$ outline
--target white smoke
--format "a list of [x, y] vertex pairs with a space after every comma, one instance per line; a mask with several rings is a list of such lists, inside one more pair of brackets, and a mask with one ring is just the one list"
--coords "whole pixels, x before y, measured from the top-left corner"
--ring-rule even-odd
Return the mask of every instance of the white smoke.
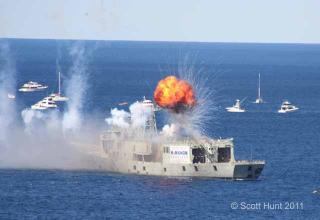
[[70, 55], [73, 61], [72, 66], [69, 70], [68, 74], [71, 76], [67, 82], [66, 94], [69, 99], [67, 106], [67, 110], [63, 116], [63, 128], [65, 132], [72, 131], [76, 131], [80, 129], [82, 124], [82, 115], [83, 105], [85, 100], [86, 92], [88, 89], [88, 71], [87, 73], [88, 56], [87, 52], [83, 43], [79, 42], [72, 45], [70, 52]]
[[23, 121], [26, 126], [30, 125], [33, 121], [38, 119], [42, 119], [46, 116], [45, 115], [44, 113], [39, 111], [35, 111], [31, 109], [25, 108], [27, 109], [24, 109], [21, 113], [21, 114]]
[[136, 102], [132, 104], [131, 104], [129, 108], [130, 113], [124, 110], [119, 110], [116, 108], [111, 110], [111, 116], [108, 118], [106, 118], [106, 122], [111, 126], [115, 126], [124, 129], [132, 128], [133, 129], [139, 128], [143, 128], [152, 115], [153, 114], [152, 109], [145, 106], [140, 102]]
[[167, 137], [177, 137], [181, 135], [180, 133], [181, 131], [181, 127], [179, 125], [175, 124], [166, 124], [162, 129], [162, 130], [160, 134]]
[[34, 110], [27, 108], [23, 110], [22, 109], [21, 116], [22, 118], [24, 123], [25, 131], [31, 134], [35, 132], [40, 129], [44, 129], [42, 130], [46, 132], [48, 131], [53, 132], [60, 132], [62, 128], [61, 119], [61, 117], [58, 110], [52, 110], [49, 112], [43, 112]]
[[140, 102], [136, 102], [129, 106], [129, 108], [131, 117], [131, 124], [133, 128], [141, 127], [145, 126], [147, 121], [152, 115], [152, 109], [145, 106], [141, 103]]
[[106, 119], [107, 124], [113, 126], [123, 128], [129, 128], [130, 124], [129, 123], [130, 117], [130, 113], [123, 110], [118, 110], [117, 108], [113, 108], [115, 109], [112, 109], [110, 113], [111, 113], [111, 117], [107, 118]]
[[[67, 83], [67, 92], [70, 99], [66, 113], [64, 114], [58, 110], [43, 111], [43, 112], [30, 109], [24, 109], [21, 113], [22, 122], [16, 113], [14, 101], [8, 99], [7, 93], [12, 93], [16, 90], [15, 81], [15, 66], [10, 56], [10, 51], [8, 45], [2, 44], [0, 48], [0, 91], [1, 95], [0, 100], [0, 130], [2, 138], [0, 142], [0, 167], [31, 168], [83, 169], [98, 169], [102, 162], [96, 163], [101, 160], [102, 150], [99, 144], [99, 135], [101, 130], [96, 121], [90, 119], [89, 122], [82, 120], [82, 113], [83, 101], [85, 97], [86, 81], [87, 74], [86, 67], [85, 52], [83, 47], [77, 45], [72, 48], [70, 53], [74, 61], [69, 73], [71, 77]], [[77, 131], [69, 135], [65, 135], [64, 131]], [[80, 129], [83, 122], [86, 124], [85, 128]]]
[[0, 41], [0, 140], [4, 140], [7, 132], [10, 130], [9, 127], [14, 121], [15, 113], [15, 105], [14, 101], [9, 99], [9, 94], [15, 95], [15, 78], [16, 72], [14, 62], [11, 53], [10, 48], [8, 43]]

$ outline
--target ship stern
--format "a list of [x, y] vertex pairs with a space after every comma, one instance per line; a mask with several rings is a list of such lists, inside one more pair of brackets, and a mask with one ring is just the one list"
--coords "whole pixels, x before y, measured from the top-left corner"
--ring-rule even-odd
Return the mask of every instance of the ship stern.
[[265, 165], [265, 161], [259, 160], [250, 161], [248, 160], [242, 160], [240, 161], [236, 161], [235, 164], [233, 176], [234, 179], [241, 180], [256, 180], [260, 176]]

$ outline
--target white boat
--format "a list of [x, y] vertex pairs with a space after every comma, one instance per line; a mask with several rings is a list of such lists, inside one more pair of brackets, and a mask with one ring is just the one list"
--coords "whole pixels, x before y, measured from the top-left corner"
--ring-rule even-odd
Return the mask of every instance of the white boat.
[[41, 104], [41, 100], [40, 102], [38, 102], [30, 107], [32, 108], [30, 109], [37, 110], [45, 110], [48, 108], [44, 106]]
[[16, 98], [14, 94], [10, 93], [7, 94], [7, 95], [9, 99], [15, 99]]
[[44, 99], [31, 106], [31, 109], [38, 110], [43, 110], [53, 108], [57, 108], [57, 106], [53, 100], [52, 97], [45, 97]]
[[300, 109], [290, 103], [289, 101], [284, 101], [281, 106], [279, 110], [278, 109], [278, 113], [283, 113], [292, 112], [297, 110]]
[[53, 93], [49, 96], [52, 97], [53, 101], [57, 102], [68, 101], [69, 99], [61, 94], [61, 78], [60, 73], [59, 71], [58, 80], [58, 93]]
[[253, 103], [260, 104], [264, 102], [262, 98], [261, 99], [261, 95], [260, 80], [260, 74], [259, 72], [259, 76], [258, 89], [258, 96], [255, 102]]
[[30, 81], [27, 83], [23, 84], [23, 86], [18, 90], [21, 92], [31, 92], [38, 91], [48, 88], [48, 86], [37, 83], [37, 82]]
[[235, 104], [231, 107], [227, 107], [226, 110], [229, 112], [245, 112], [245, 109], [242, 109], [241, 106], [241, 102], [244, 100], [240, 101], [241, 100], [237, 99]]

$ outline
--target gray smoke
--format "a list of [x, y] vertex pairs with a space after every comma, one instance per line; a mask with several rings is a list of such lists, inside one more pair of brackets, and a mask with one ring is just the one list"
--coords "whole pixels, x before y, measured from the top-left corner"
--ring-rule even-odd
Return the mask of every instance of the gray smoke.
[[88, 86], [88, 77], [89, 77], [87, 65], [88, 65], [88, 56], [84, 44], [80, 42], [81, 43], [76, 43], [71, 47], [70, 51], [70, 55], [73, 61], [72, 65], [67, 74], [71, 77], [67, 81], [66, 94], [69, 99], [67, 106], [67, 110], [63, 116], [63, 128], [65, 132], [76, 131], [80, 129], [82, 124], [82, 112]]
[[9, 99], [10, 94], [11, 95], [15, 96], [15, 74], [16, 76], [15, 64], [11, 54], [10, 47], [8, 43], [4, 41], [0, 41], [0, 140], [4, 140], [6, 135], [9, 130], [10, 125], [14, 122], [15, 112], [15, 105], [13, 100]]
[[[1, 64], [0, 75], [1, 79], [0, 128], [1, 135], [0, 150], [0, 167], [21, 168], [34, 168], [41, 169], [45, 168], [64, 169], [99, 169], [101, 164], [100, 158], [102, 154], [99, 142], [100, 127], [98, 122], [93, 118], [88, 118], [88, 120], [84, 120], [82, 112], [83, 102], [85, 100], [87, 84], [86, 80], [87, 74], [87, 69], [86, 52], [83, 46], [76, 44], [70, 49], [70, 54], [73, 60], [73, 63], [69, 71], [69, 79], [66, 83], [66, 90], [70, 100], [68, 104], [67, 111], [64, 113], [57, 110], [39, 112], [28, 108], [24, 109], [20, 115], [15, 115], [16, 109], [13, 100], [9, 100], [7, 96], [8, 92], [14, 93], [17, 89], [15, 83], [15, 65], [10, 55], [10, 47], [6, 44], [0, 47], [0, 54]], [[71, 131], [73, 135], [68, 135]], [[83, 128], [80, 125], [85, 124]]]

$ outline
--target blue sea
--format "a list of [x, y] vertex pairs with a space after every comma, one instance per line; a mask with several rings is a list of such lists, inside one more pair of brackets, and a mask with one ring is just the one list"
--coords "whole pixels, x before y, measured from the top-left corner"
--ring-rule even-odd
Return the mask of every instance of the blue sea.
[[[85, 114], [101, 114], [102, 121], [111, 109], [121, 102], [133, 102], [145, 96], [151, 98], [158, 81], [164, 77], [176, 73], [179, 65], [191, 66], [206, 79], [206, 84], [213, 92], [212, 98], [216, 107], [208, 121], [207, 133], [214, 137], [234, 137], [236, 159], [261, 159], [267, 162], [260, 178], [256, 181], [238, 181], [191, 178], [173, 178], [125, 175], [103, 172], [48, 170], [0, 169], [0, 219], [205, 219], [320, 219], [320, 194], [311, 193], [320, 187], [320, 45], [296, 44], [195, 43], [169, 42], [84, 41], [80, 42], [53, 40], [23, 40], [11, 39], [6, 41], [10, 46], [17, 73], [17, 87], [30, 80], [41, 82], [49, 85], [49, 91], [30, 95], [18, 93], [16, 99], [20, 109], [27, 107], [55, 89], [57, 84], [57, 62], [62, 73], [66, 73], [72, 62], [69, 53], [70, 47], [77, 43], [82, 44], [85, 48], [88, 75]], [[285, 98], [298, 107], [299, 111], [288, 114], [278, 114], [277, 111]], [[226, 112], [225, 107], [231, 106], [235, 100], [245, 98], [243, 105], [247, 112], [239, 114]], [[258, 78], [261, 73], [261, 84], [262, 96], [266, 103], [259, 105], [251, 103], [256, 99]]]

